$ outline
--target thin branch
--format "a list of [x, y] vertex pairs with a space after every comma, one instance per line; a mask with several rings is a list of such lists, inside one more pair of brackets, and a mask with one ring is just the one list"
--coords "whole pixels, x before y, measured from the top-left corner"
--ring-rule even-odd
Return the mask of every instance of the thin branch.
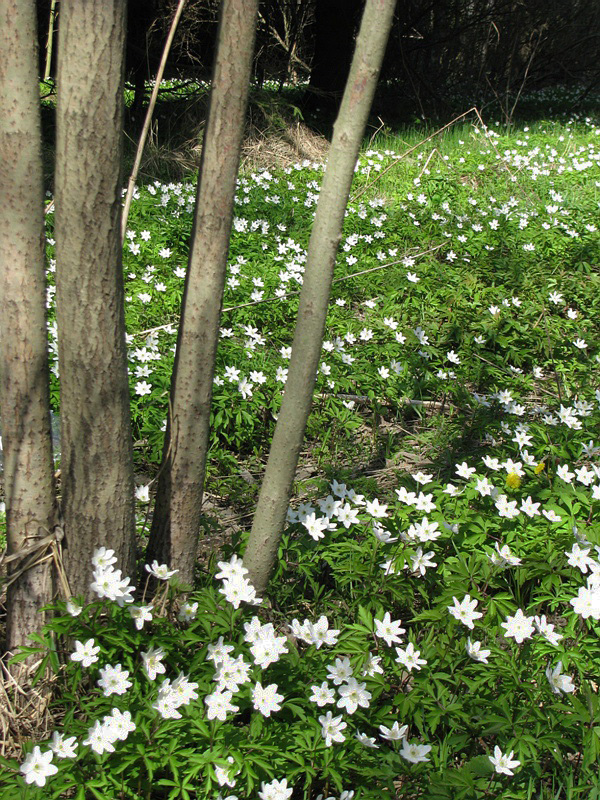
[[148, 107], [131, 174], [129, 179], [122, 213], [121, 236], [124, 242], [129, 213], [136, 181], [143, 153], [159, 91], [167, 60], [177, 27], [187, 0], [179, 0], [165, 44]]

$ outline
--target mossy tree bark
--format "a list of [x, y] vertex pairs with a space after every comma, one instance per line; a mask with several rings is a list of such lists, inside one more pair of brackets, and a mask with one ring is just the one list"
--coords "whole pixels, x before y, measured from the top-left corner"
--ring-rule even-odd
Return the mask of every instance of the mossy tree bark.
[[179, 576], [184, 583], [191, 583], [201, 522], [201, 509], [206, 461], [209, 439], [209, 423], [215, 360], [232, 220], [236, 180], [239, 164], [251, 70], [258, 1], [254, 0], [223, 0], [210, 103], [203, 145], [195, 213], [171, 391], [171, 406], [147, 558], [156, 558], [180, 570]]
[[283, 528], [296, 469], [310, 409], [320, 355], [336, 255], [341, 235], [344, 216], [358, 154], [387, 42], [396, 0], [367, 0], [349, 76], [334, 131], [310, 240], [286, 386], [248, 543], [244, 556], [244, 564], [249, 570], [248, 578], [260, 593], [265, 589], [276, 555]]
[[[2, 5], [0, 14], [0, 237], [0, 404], [2, 419], [3, 468], [7, 516], [7, 548], [9, 556], [36, 545], [51, 533], [55, 524], [54, 486], [48, 387], [48, 369], [45, 294], [43, 192], [35, 11], [33, 0], [16, 0]], [[47, 560], [25, 571], [8, 589], [6, 645], [9, 651], [26, 642], [28, 635], [41, 629], [45, 617], [38, 609], [52, 599], [51, 563]], [[25, 566], [24, 560], [16, 559], [10, 563], [9, 575]], [[34, 561], [46, 554], [38, 549]]]
[[73, 593], [88, 595], [92, 552], [99, 544], [114, 549], [120, 567], [130, 575], [135, 565], [133, 464], [124, 315], [124, 299], [120, 236], [124, 42], [127, 0], [62, 0], [59, 31], [56, 180], [57, 319], [61, 392], [61, 451], [62, 511], [65, 529], [65, 562]]

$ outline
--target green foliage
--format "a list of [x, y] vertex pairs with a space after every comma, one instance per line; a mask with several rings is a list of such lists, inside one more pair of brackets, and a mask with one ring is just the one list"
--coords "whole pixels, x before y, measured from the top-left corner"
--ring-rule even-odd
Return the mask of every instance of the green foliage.
[[[186, 623], [177, 614], [183, 600], [171, 582], [152, 599], [152, 620], [137, 628], [129, 606], [98, 599], [74, 618], [63, 607], [31, 649], [58, 675], [57, 729], [77, 739], [77, 758], [53, 759], [59, 771], [39, 787], [25, 785], [16, 762], [6, 762], [0, 780], [3, 798], [190, 798], [232, 795], [241, 800], [295, 797], [418, 798], [437, 800], [598, 798], [600, 737], [598, 682], [600, 533], [596, 520], [600, 498], [597, 436], [599, 414], [598, 129], [592, 119], [513, 130], [465, 125], [402, 156], [419, 139], [374, 141], [360, 157], [339, 256], [307, 442], [329, 480], [318, 475], [289, 515], [268, 597], [258, 606], [235, 600], [252, 594], [232, 577], [218, 589], [212, 564], [187, 602], [199, 604]], [[220, 494], [251, 503], [255, 490], [239, 476], [239, 460], [254, 464], [267, 448], [281, 401], [308, 238], [323, 166], [307, 162], [276, 172], [260, 171], [239, 179], [212, 408], [211, 469], [220, 475]], [[137, 189], [124, 255], [133, 416], [138, 466], [151, 473], [159, 462], [195, 192], [193, 185], [152, 183]], [[221, 639], [247, 667], [223, 720], [212, 717], [216, 662], [207, 658]], [[102, 755], [83, 743], [114, 708], [130, 713], [136, 728]], [[336, 658], [349, 665], [364, 703], [351, 711], [342, 700], [350, 677], [334, 684]], [[125, 694], [105, 694], [99, 669], [119, 664], [128, 674]], [[265, 717], [254, 703], [256, 683], [282, 694], [281, 707]], [[55, 354], [52, 217], [48, 215], [50, 341]], [[170, 718], [158, 701], [174, 682], [188, 701]], [[141, 654], [160, 647], [166, 672], [151, 680]], [[258, 630], [281, 653], [266, 667], [252, 638]], [[225, 578], [243, 549], [244, 535], [235, 537], [219, 566]], [[93, 638], [99, 660], [84, 668], [69, 657]], [[330, 710], [343, 741], [328, 742], [320, 717]], [[381, 483], [362, 469], [372, 455], [387, 467]], [[318, 708], [315, 699], [325, 681], [333, 702]], [[220, 767], [227, 769], [236, 786], [219, 785]], [[58, 380], [51, 386], [54, 411], [59, 411]], [[397, 740], [381, 736], [397, 722]]]

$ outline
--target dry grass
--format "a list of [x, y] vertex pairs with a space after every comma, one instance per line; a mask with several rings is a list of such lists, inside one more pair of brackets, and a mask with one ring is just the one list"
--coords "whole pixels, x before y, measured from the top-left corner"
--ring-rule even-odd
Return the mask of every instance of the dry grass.
[[256, 128], [244, 141], [242, 149], [242, 171], [248, 171], [263, 168], [284, 168], [299, 161], [308, 160], [312, 162], [324, 162], [330, 145], [326, 138], [312, 131], [300, 121], [295, 121], [278, 130], [262, 132]]
[[[243, 143], [240, 168], [242, 172], [249, 172], [261, 169], [271, 169], [284, 168], [301, 161], [324, 162], [330, 145], [326, 138], [312, 131], [300, 121], [294, 121], [276, 129], [264, 131], [254, 127], [248, 131]], [[146, 180], [158, 176], [163, 180], [180, 180], [188, 177], [199, 169], [202, 147], [202, 128], [197, 134], [174, 148], [160, 143], [155, 136], [150, 136], [145, 148], [140, 173], [142, 179]]]
[[33, 686], [31, 679], [39, 663], [28, 665], [24, 662], [8, 666], [7, 654], [0, 661], [0, 753], [3, 757], [21, 759], [23, 743], [27, 741], [44, 741], [49, 739], [54, 729], [54, 720], [50, 708], [56, 676], [49, 673]]

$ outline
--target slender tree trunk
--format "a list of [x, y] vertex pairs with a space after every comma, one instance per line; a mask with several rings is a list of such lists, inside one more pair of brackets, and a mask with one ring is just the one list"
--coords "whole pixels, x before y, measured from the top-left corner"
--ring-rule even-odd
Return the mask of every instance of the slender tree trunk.
[[[35, 11], [33, 0], [19, 0], [0, 9], [0, 220], [0, 398], [4, 460], [4, 485], [6, 498], [8, 554], [13, 555], [36, 544], [54, 530], [55, 516], [52, 448], [50, 429], [44, 259], [43, 189]], [[45, 617], [38, 609], [52, 598], [51, 563], [47, 560], [26, 570], [8, 589], [7, 649], [12, 650], [26, 641], [29, 634], [40, 630]], [[25, 566], [23, 560], [14, 559], [9, 574]], [[42, 549], [37, 549], [35, 561], [47, 554]]]
[[147, 558], [157, 558], [180, 570], [180, 578], [188, 584], [192, 581], [200, 523], [205, 469], [209, 438], [209, 422], [215, 359], [232, 220], [235, 189], [246, 111], [258, 0], [223, 0], [210, 104], [203, 146], [194, 223], [171, 390], [171, 408]]
[[55, 24], [57, 16], [57, 9], [56, 7], [58, 0], [51, 0], [46, 48], [46, 53], [44, 73], [44, 80], [47, 80], [50, 76], [51, 72], [53, 47], [55, 32]]
[[135, 565], [133, 467], [124, 318], [124, 300], [120, 233], [123, 76], [126, 0], [62, 0], [59, 36], [56, 171], [57, 315], [61, 393], [61, 444], [62, 510], [65, 527], [65, 563], [74, 594], [89, 594], [91, 554], [98, 544], [114, 549], [120, 566], [128, 575]]
[[247, 547], [244, 556], [244, 564], [249, 570], [248, 578], [261, 593], [266, 587], [283, 529], [296, 468], [310, 409], [320, 355], [336, 255], [342, 232], [343, 221], [357, 158], [386, 46], [396, 0], [367, 0], [350, 72], [333, 136], [309, 245], [287, 382]]

